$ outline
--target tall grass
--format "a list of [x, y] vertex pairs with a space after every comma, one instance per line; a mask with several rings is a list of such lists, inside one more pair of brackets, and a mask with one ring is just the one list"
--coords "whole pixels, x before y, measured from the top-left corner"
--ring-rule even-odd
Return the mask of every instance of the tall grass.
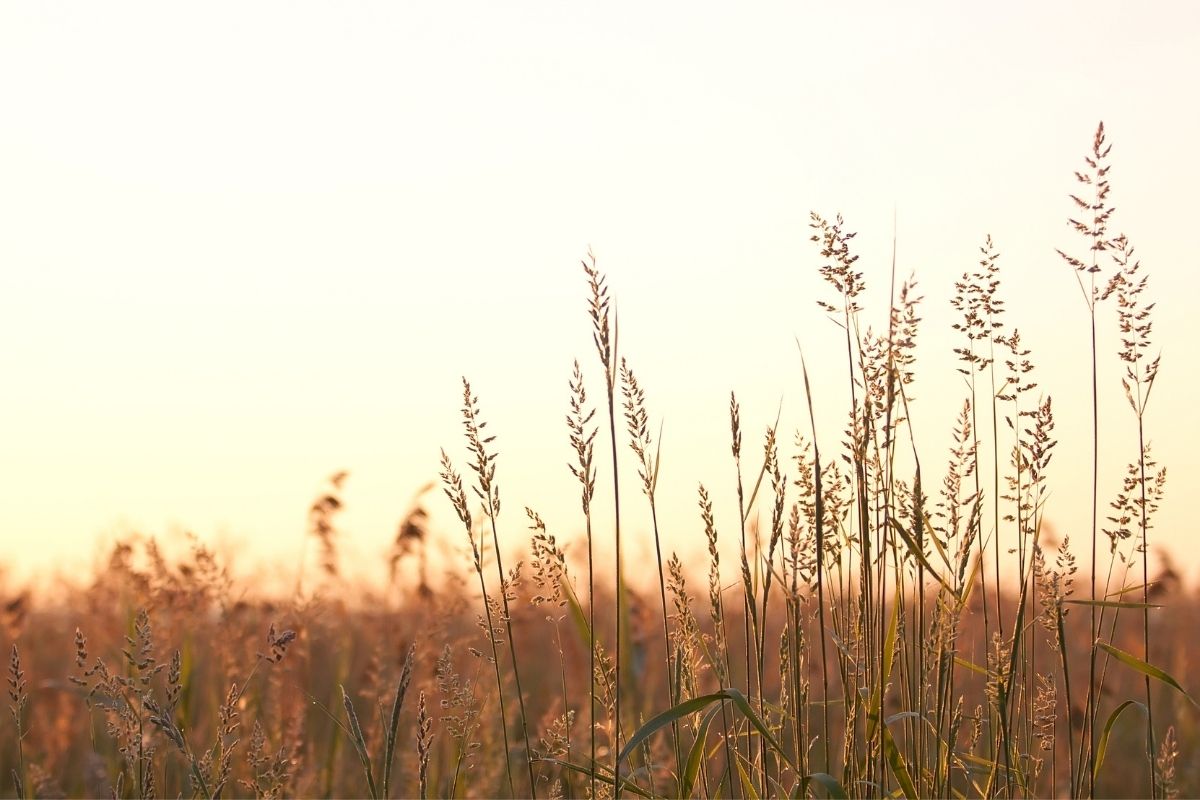
[[[592, 406], [578, 359], [568, 380], [568, 468], [579, 484], [583, 555], [528, 506], [529, 558], [505, 569], [502, 539], [515, 533], [501, 513], [497, 445], [472, 385], [463, 379], [461, 406], [471, 490], [446, 450], [440, 460], [442, 487], [463, 528], [450, 545], [426, 529], [420, 499], [400, 527], [388, 593], [353, 592], [338, 565], [337, 513], [344, 473], [336, 474], [310, 511], [310, 534], [320, 546], [322, 573], [305, 582], [303, 555], [294, 593], [283, 599], [242, 594], [213, 553], [197, 543], [185, 561], [168, 560], [152, 540], [119, 544], [99, 574], [62, 590], [63, 604], [35, 609], [5, 588], [10, 724], [0, 730], [0, 764], [15, 795], [217, 796], [875, 797], [1176, 795], [1200, 790], [1196, 703], [1180, 681], [1200, 605], [1147, 566], [1149, 535], [1166, 480], [1150, 449], [1146, 409], [1158, 374], [1149, 281], [1126, 235], [1112, 235], [1108, 149], [1102, 125], [1077, 178], [1091, 194], [1073, 197], [1086, 255], [1066, 255], [1086, 302], [1092, 384], [1086, 396], [1054, 399], [1040, 394], [1034, 350], [1008, 320], [999, 251], [989, 236], [953, 291], [953, 347], [964, 382], [946, 453], [930, 448], [931, 431], [913, 429], [923, 303], [915, 279], [898, 281], [893, 256], [887, 309], [875, 320], [864, 302], [869, 275], [855, 250], [855, 234], [841, 216], [811, 215], [812, 263], [831, 289], [818, 305], [836, 327], [841, 379], [811, 382], [803, 351], [795, 364], [805, 387], [802, 430], [784, 431], [781, 411], [752, 445], [736, 394], [729, 395], [730, 485], [698, 487], [695, 532], [704, 537], [709, 563], [689, 570], [659, 529], [662, 427], [654, 434], [644, 389], [618, 348], [616, 313], [606, 277], [590, 252], [583, 262], [587, 316], [604, 387], [605, 410]], [[1092, 419], [1090, 568], [1080, 575], [1071, 538], [1051, 541], [1044, 509], [1063, 455], [1055, 438], [1055, 411], [1086, 406]], [[1102, 470], [1100, 408], [1114, 392], [1101, 384], [1099, 341], [1106, 325], [1118, 331], [1123, 390], [1139, 448], [1120, 476]], [[648, 507], [658, 582], [644, 597], [625, 580], [621, 470], [629, 451]], [[597, 481], [612, 481], [612, 530], [596, 523]], [[440, 545], [456, 560], [441, 580], [429, 580], [427, 551]], [[1101, 485], [1117, 482], [1106, 519], [1100, 516]], [[731, 531], [717, 529], [719, 508], [738, 514]], [[836, 421], [817, 418], [830, 401], [841, 406]], [[737, 553], [736, 577], [721, 562], [721, 552]], [[600, 563], [601, 540], [614, 546], [612, 564]], [[840, 422], [840, 442], [824, 432]]]

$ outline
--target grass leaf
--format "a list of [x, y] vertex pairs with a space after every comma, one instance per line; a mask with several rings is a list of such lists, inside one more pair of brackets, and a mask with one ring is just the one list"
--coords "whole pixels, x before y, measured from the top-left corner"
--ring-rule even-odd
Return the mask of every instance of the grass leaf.
[[364, 770], [371, 798], [377, 798], [378, 794], [374, 780], [371, 761], [357, 714], [354, 708], [352, 700], [343, 685], [339, 685], [346, 714], [350, 726], [351, 740]]
[[679, 794], [680, 798], [690, 797], [702, 762], [708, 731], [711, 723], [716, 714], [721, 708], [720, 703], [709, 710], [704, 716], [696, 732], [694, 741], [688, 755], [684, 772], [681, 780]]
[[1165, 683], [1178, 691], [1190, 702], [1199, 709], [1200, 705], [1170, 674], [1142, 660], [1131, 654], [1106, 643], [1098, 643], [1098, 647], [1124, 663], [1145, 675]]
[[[555, 765], [576, 773], [591, 777], [610, 786], [614, 785], [614, 779], [610, 772], [599, 765], [594, 769], [555, 758], [543, 757], [535, 760], [545, 763]], [[645, 798], [652, 798], [656, 797], [623, 776], [621, 790]]]
[[1062, 601], [1066, 604], [1071, 604], [1104, 608], [1131, 609], [1143, 609], [1162, 608], [1161, 604], [1156, 604], [1137, 602], [1115, 601], [1080, 599], [1069, 599]]
[[889, 768], [903, 791], [905, 797], [909, 800], [916, 800], [918, 793], [903, 757], [897, 746], [888, 726], [885, 724], [882, 728], [884, 752]]
[[760, 800], [760, 796], [755, 789], [739, 759], [736, 763], [738, 773], [745, 797], [749, 800]]
[[1146, 713], [1147, 709], [1145, 705], [1137, 701], [1131, 700], [1126, 700], [1117, 707], [1109, 716], [1104, 726], [1097, 748], [1095, 763], [1095, 770], [1093, 774], [1093, 784], [1100, 771], [1104, 761], [1111, 732], [1117, 720], [1126, 709], [1132, 706], [1136, 706]]
[[847, 800], [848, 796], [845, 790], [840, 783], [832, 776], [827, 773], [821, 772], [811, 773], [805, 777], [801, 785], [805, 792], [812, 781], [818, 783], [826, 790], [827, 796], [836, 800]]
[[647, 739], [656, 732], [676, 721], [699, 711], [713, 703], [726, 699], [724, 691], [701, 696], [680, 703], [650, 719], [630, 737], [618, 757], [618, 763], [622, 762], [639, 746]]
[[894, 530], [898, 533], [906, 545], [909, 551], [944, 588], [952, 595], [956, 595], [953, 589], [929, 561], [913, 539], [910, 533], [894, 518], [889, 518], [889, 522]]
[[796, 766], [781, 744], [771, 732], [768, 726], [755, 711], [744, 694], [737, 689], [727, 688], [718, 692], [693, 698], [678, 704], [660, 713], [648, 721], [631, 736], [618, 756], [618, 764], [627, 759], [630, 754], [656, 732], [689, 715], [697, 712], [712, 704], [725, 700], [731, 700], [783, 761], [795, 771]]

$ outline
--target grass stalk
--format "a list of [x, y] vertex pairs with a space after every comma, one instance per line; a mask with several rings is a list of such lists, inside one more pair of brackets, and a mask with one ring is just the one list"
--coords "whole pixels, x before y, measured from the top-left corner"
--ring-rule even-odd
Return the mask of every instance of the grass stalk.
[[477, 497], [483, 502], [484, 514], [490, 526], [500, 588], [501, 619], [504, 625], [513, 672], [526, 754], [525, 758], [530, 786], [531, 797], [536, 798], [536, 782], [533, 771], [533, 751], [530, 745], [527, 716], [513, 629], [510, 605], [510, 579], [503, 566], [503, 557], [499, 541], [497, 518], [500, 512], [499, 488], [495, 481], [495, 467], [496, 453], [487, 451], [487, 446], [495, 437], [482, 435], [487, 423], [479, 419], [478, 400], [472, 393], [469, 382], [463, 377], [463, 405], [464, 425], [469, 447], [475, 457], [471, 465], [478, 479]]
[[587, 261], [581, 262], [589, 283], [589, 313], [593, 326], [593, 338], [605, 377], [605, 384], [613, 485], [615, 567], [614, 574], [614, 594], [617, 599], [618, 609], [614, 653], [614, 660], [616, 671], [615, 686], [613, 756], [614, 788], [615, 795], [618, 799], [625, 785], [620, 772], [621, 766], [617, 757], [622, 743], [622, 692], [624, 680], [622, 653], [622, 624], [624, 615], [621, 606], [625, 591], [623, 576], [618, 449], [616, 432], [617, 346], [617, 328], [615, 315], [610, 325], [610, 302], [605, 277], [597, 270], [595, 257], [589, 252]]
[[[597, 427], [589, 427], [595, 415], [595, 409], [588, 409], [586, 391], [580, 366], [576, 359], [570, 384], [570, 413], [567, 418], [571, 444], [576, 454], [577, 462], [568, 466], [581, 485], [581, 505], [584, 516], [587, 547], [588, 589], [589, 665], [588, 678], [589, 765], [594, 766], [597, 760], [596, 745], [596, 629], [595, 614], [596, 600], [594, 566], [595, 562], [591, 505], [594, 496], [596, 475], [594, 463], [594, 440], [597, 434]], [[596, 779], [595, 770], [588, 772], [589, 787], [592, 797], [596, 796]]]
[[1089, 679], [1085, 720], [1088, 769], [1088, 797], [1095, 797], [1095, 725], [1097, 713], [1096, 668], [1096, 651], [1100, 632], [1096, 602], [1097, 539], [1099, 531], [1098, 508], [1099, 468], [1099, 402], [1096, 309], [1101, 297], [1096, 285], [1096, 277], [1101, 271], [1098, 261], [1099, 254], [1112, 246], [1108, 236], [1108, 223], [1113, 210], [1107, 201], [1110, 190], [1107, 174], [1110, 168], [1106, 161], [1112, 147], [1105, 142], [1104, 126], [1102, 121], [1096, 130], [1090, 155], [1084, 158], [1089, 171], [1075, 173], [1078, 182], [1091, 188], [1093, 196], [1089, 201], [1072, 194], [1071, 199], [1082, 214], [1082, 221], [1073, 218], [1068, 221], [1071, 228], [1082, 235], [1089, 244], [1089, 256], [1083, 260], [1058, 250], [1059, 254], [1073, 270], [1087, 307], [1089, 320], [1091, 373], [1092, 456], [1091, 559], [1090, 578], [1091, 585]]
[[487, 637], [491, 651], [500, 708], [501, 728], [505, 757], [505, 770], [510, 796], [516, 796], [511, 767], [507, 714], [497, 639], [497, 628], [492, 612], [493, 603], [488, 592], [483, 570], [483, 557], [474, 533], [472, 516], [469, 509], [461, 476], [454, 469], [448, 456], [443, 449], [441, 459], [442, 467], [441, 476], [446, 494], [451, 501], [466, 531], [472, 551], [474, 568], [479, 582], [487, 629]]
[[[639, 459], [639, 475], [644, 493], [648, 500], [654, 541], [661, 609], [664, 655], [664, 671], [667, 684], [667, 694], [671, 707], [682, 701], [680, 688], [673, 678], [675, 671], [672, 662], [665, 580], [656, 499], [662, 440], [661, 427], [655, 453], [651, 453], [652, 442], [649, 431], [644, 391], [639, 384], [636, 376], [623, 357], [620, 361], [620, 373], [625, 415], [631, 449]], [[672, 720], [671, 727], [672, 743], [677, 765], [684, 762], [680, 745], [678, 722]]]

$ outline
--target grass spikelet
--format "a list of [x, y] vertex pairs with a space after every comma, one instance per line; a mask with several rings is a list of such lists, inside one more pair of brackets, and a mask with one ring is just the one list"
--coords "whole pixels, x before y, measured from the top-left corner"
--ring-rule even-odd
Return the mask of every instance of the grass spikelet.
[[424, 800], [428, 797], [428, 772], [433, 740], [432, 729], [433, 722], [427, 711], [425, 691], [421, 690], [418, 700], [417, 734], [416, 741], [418, 754], [420, 797]]

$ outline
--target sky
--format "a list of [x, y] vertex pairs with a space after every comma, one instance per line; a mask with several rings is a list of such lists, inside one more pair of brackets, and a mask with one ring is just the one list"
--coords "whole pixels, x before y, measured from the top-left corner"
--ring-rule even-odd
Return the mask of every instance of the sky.
[[[496, 440], [504, 541], [515, 548], [527, 534], [524, 507], [534, 507], [561, 538], [575, 540], [583, 528], [564, 419], [573, 359], [581, 360], [593, 399], [602, 395], [580, 261], [592, 249], [620, 312], [620, 345], [645, 390], [655, 437], [662, 424], [661, 517], [668, 548], [693, 556], [704, 551], [694, 495], [701, 480], [712, 490], [723, 536], [737, 524], [728, 428], [729, 391], [738, 392], [749, 453], [779, 412], [783, 442], [808, 426], [796, 342], [808, 359], [823, 446], [833, 449], [848, 401], [838, 330], [815, 305], [828, 295], [808, 225], [810, 212], [845, 215], [869, 286], [864, 320], [885, 324], [893, 246], [899, 275], [914, 274], [924, 298], [912, 421], [925, 461], [943, 463], [964, 388], [954, 369], [951, 293], [989, 233], [999, 249], [1009, 319], [1035, 354], [1041, 391], [1054, 396], [1059, 447], [1046, 514], [1058, 531], [1085, 538], [1090, 506], [1087, 312], [1074, 276], [1054, 251], [1084, 249], [1067, 225], [1074, 179], [1101, 119], [1112, 142], [1114, 227], [1129, 234], [1150, 276], [1162, 373], [1146, 420], [1156, 455], [1170, 475], [1154, 535], [1188, 576], [1200, 577], [1190, 493], [1200, 477], [1196, 420], [1195, 319], [1199, 106], [1191, 99], [1200, 70], [1200, 10], [1191, 4], [1109, 2], [1087, 4], [1003, 3], [652, 4], [301, 2], [120, 3], [12, 2], [0, 6], [0, 522], [0, 558], [14, 574], [85, 572], [112, 537], [137, 532], [177, 543], [188, 530], [245, 566], [281, 558], [291, 566], [304, 546], [307, 510], [328, 475], [346, 469], [343, 559], [374, 575], [414, 494], [437, 475], [441, 447], [466, 471], [460, 412], [463, 375], [470, 379]], [[1137, 442], [1120, 387], [1111, 307], [1101, 307], [1103, 508]], [[631, 482], [623, 515], [633, 559], [647, 553], [648, 510]], [[444, 497], [425, 495], [438, 540], [461, 548], [463, 534]]]

